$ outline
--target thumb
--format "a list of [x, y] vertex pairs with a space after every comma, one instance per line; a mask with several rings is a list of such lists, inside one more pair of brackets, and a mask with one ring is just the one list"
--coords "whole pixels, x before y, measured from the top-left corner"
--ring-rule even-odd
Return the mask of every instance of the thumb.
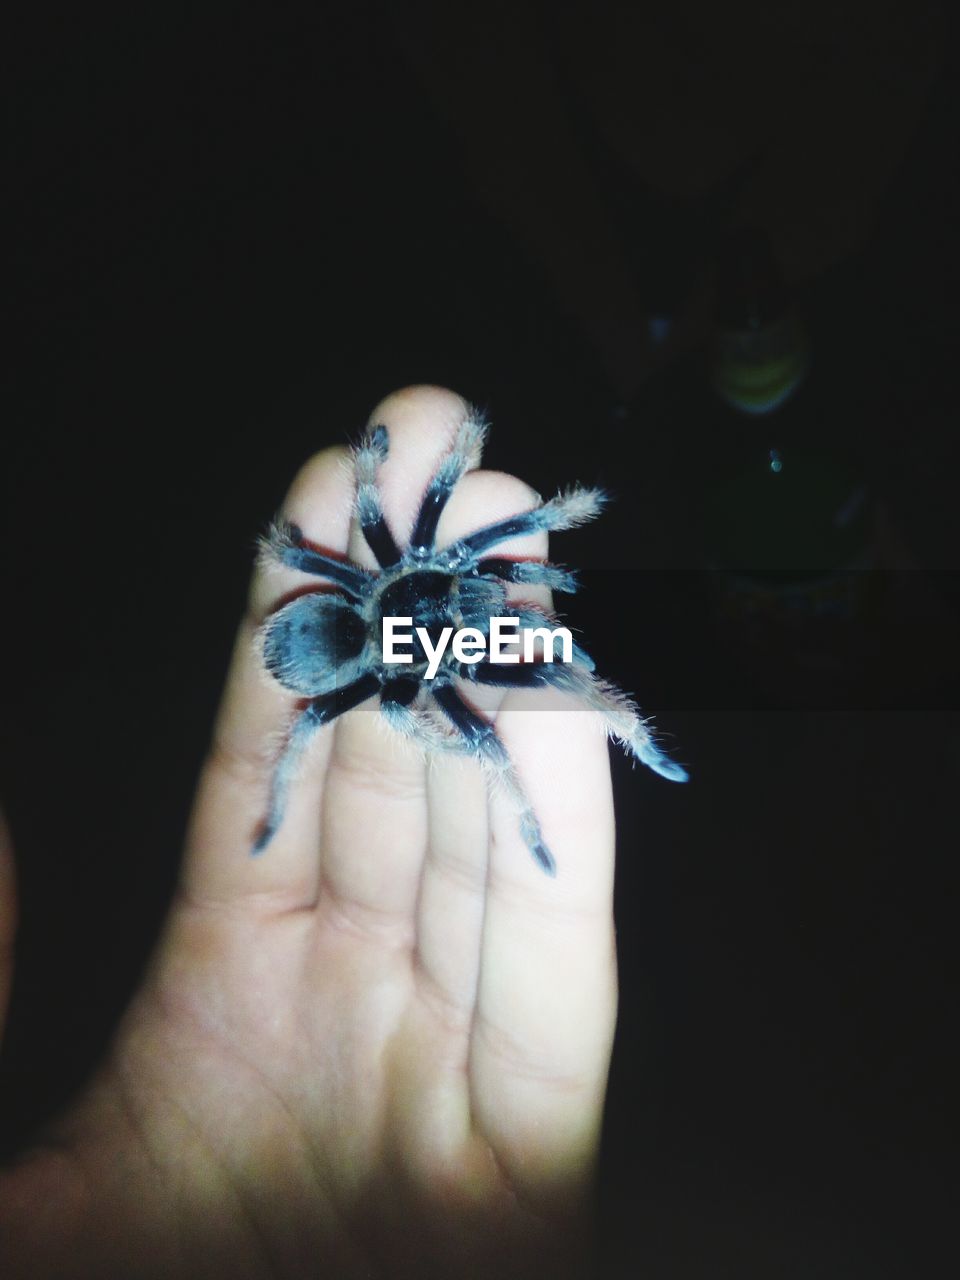
[[16, 884], [12, 840], [2, 811], [0, 811], [0, 1043], [2, 1039], [13, 973], [14, 945], [17, 921]]

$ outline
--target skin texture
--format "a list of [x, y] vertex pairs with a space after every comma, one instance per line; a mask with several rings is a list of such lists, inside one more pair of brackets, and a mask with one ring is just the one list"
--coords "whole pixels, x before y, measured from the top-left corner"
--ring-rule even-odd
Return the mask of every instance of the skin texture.
[[[250, 857], [251, 840], [264, 811], [273, 761], [296, 700], [261, 671], [253, 643], [254, 631], [280, 599], [309, 584], [305, 575], [285, 569], [255, 575], [196, 800], [177, 891], [157, 952], [101, 1070], [84, 1096], [0, 1180], [0, 1252], [8, 1259], [4, 1276], [246, 1277], [585, 1274], [589, 1239], [590, 1193], [616, 1010], [616, 977], [612, 906], [614, 828], [606, 738], [597, 716], [579, 708], [532, 712], [527, 694], [487, 706], [517, 766], [561, 868], [555, 880], [543, 875], [525, 848], [509, 801], [488, 793], [476, 762], [454, 758], [426, 760], [385, 727], [373, 701], [321, 733], [292, 792], [285, 823], [263, 856]], [[391, 453], [381, 475], [386, 515], [398, 539], [406, 540], [423, 490], [465, 407], [450, 391], [422, 387], [394, 393], [372, 413], [390, 429]], [[314, 545], [374, 565], [351, 519], [353, 474], [345, 448], [311, 458], [295, 479], [283, 509]], [[531, 490], [510, 475], [473, 471], [462, 480], [440, 522], [440, 543], [529, 506]], [[504, 554], [545, 556], [545, 534], [506, 544]], [[12, 861], [0, 848], [2, 902], [12, 901]], [[0, 956], [12, 924], [12, 908], [0, 911]]]

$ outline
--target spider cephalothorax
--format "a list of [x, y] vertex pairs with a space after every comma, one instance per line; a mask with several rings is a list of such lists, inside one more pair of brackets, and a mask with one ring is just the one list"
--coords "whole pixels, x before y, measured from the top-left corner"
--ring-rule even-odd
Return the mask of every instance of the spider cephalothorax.
[[[485, 554], [506, 539], [535, 532], [568, 529], [596, 517], [606, 499], [602, 491], [576, 487], [531, 510], [484, 527], [438, 550], [434, 543], [440, 514], [460, 477], [479, 462], [486, 427], [478, 416], [469, 412], [426, 490], [408, 546], [399, 549], [384, 517], [376, 474], [389, 449], [386, 427], [374, 426], [353, 451], [356, 475], [356, 513], [364, 535], [381, 568], [377, 572], [309, 548], [297, 527], [282, 521], [274, 525], [261, 545], [265, 559], [329, 580], [341, 593], [315, 592], [294, 599], [266, 619], [260, 638], [265, 667], [285, 687], [311, 700], [295, 722], [273, 776], [269, 814], [253, 851], [264, 850], [282, 821], [287, 792], [302, 752], [317, 729], [376, 694], [388, 723], [429, 750], [452, 750], [475, 755], [511, 796], [519, 812], [523, 838], [543, 870], [555, 875], [555, 862], [507, 752], [493, 726], [471, 708], [457, 689], [458, 680], [507, 688], [550, 686], [572, 693], [601, 714], [610, 734], [646, 765], [670, 780], [685, 781], [687, 772], [662, 753], [633, 703], [616, 687], [595, 677], [592, 659], [574, 644], [571, 662], [541, 660], [508, 665], [483, 659], [467, 664], [447, 647], [432, 678], [428, 678], [428, 656], [414, 629], [423, 627], [433, 646], [444, 628], [474, 628], [488, 638], [493, 617], [517, 616], [521, 628], [551, 628], [553, 620], [534, 605], [508, 603], [507, 584], [541, 585], [568, 593], [577, 589], [573, 573], [542, 561], [502, 559]], [[401, 667], [383, 661], [383, 618], [412, 618], [412, 663]]]

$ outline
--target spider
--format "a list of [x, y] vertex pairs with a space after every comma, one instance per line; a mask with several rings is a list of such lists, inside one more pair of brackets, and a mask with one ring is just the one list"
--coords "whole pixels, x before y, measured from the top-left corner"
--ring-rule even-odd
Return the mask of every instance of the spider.
[[[574, 644], [571, 662], [538, 661], [507, 665], [485, 659], [462, 664], [448, 647], [433, 678], [427, 680], [427, 654], [414, 628], [424, 627], [434, 647], [444, 626], [475, 627], [489, 639], [490, 619], [512, 611], [521, 628], [550, 626], [551, 619], [536, 606], [507, 604], [507, 584], [544, 585], [558, 592], [573, 593], [578, 585], [572, 572], [544, 561], [506, 559], [486, 554], [509, 537], [569, 529], [597, 517], [607, 499], [604, 491], [576, 486], [533, 509], [478, 529], [441, 549], [435, 545], [439, 518], [460, 477], [479, 463], [487, 428], [478, 413], [468, 412], [426, 489], [408, 546], [399, 548], [385, 520], [377, 477], [390, 445], [385, 426], [372, 426], [353, 450], [356, 480], [356, 512], [362, 532], [380, 567], [378, 572], [325, 554], [308, 545], [297, 526], [279, 519], [260, 543], [265, 564], [279, 564], [329, 580], [340, 592], [315, 591], [295, 598], [268, 617], [258, 636], [265, 669], [283, 686], [309, 700], [293, 725], [273, 774], [268, 813], [252, 852], [265, 850], [282, 823], [288, 792], [304, 750], [317, 730], [375, 695], [388, 724], [427, 750], [451, 750], [474, 755], [514, 801], [525, 843], [544, 872], [556, 875], [556, 864], [506, 748], [492, 726], [463, 700], [456, 681], [507, 688], [554, 687], [574, 694], [603, 717], [607, 732], [643, 763], [668, 780], [685, 781], [688, 773], [659, 749], [634, 704], [617, 687], [596, 677], [590, 655]], [[412, 617], [412, 663], [402, 670], [382, 660], [382, 618]]]

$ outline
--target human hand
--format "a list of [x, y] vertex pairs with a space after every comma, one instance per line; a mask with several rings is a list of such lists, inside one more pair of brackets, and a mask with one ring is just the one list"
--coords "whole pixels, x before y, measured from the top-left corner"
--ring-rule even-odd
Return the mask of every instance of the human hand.
[[[605, 732], [597, 716], [578, 708], [525, 711], [510, 694], [496, 710], [496, 720], [560, 866], [556, 879], [544, 875], [524, 845], [510, 801], [488, 791], [476, 762], [446, 755], [429, 761], [385, 726], [373, 700], [320, 733], [308, 757], [279, 832], [259, 858], [249, 853], [266, 805], [276, 747], [290, 721], [295, 698], [263, 674], [253, 641], [256, 629], [282, 596], [309, 584], [303, 574], [257, 570], [193, 813], [178, 890], [151, 966], [100, 1072], [84, 1095], [0, 1181], [0, 1242], [14, 1259], [7, 1276], [426, 1276], [579, 1274], [616, 1008], [612, 891], [614, 829]], [[386, 515], [400, 540], [409, 532], [422, 492], [466, 408], [451, 392], [416, 387], [387, 398], [372, 417], [390, 430], [391, 453], [381, 475]], [[313, 543], [374, 566], [352, 518], [353, 480], [347, 451], [333, 448], [313, 458], [296, 478], [283, 509]], [[463, 478], [441, 520], [439, 542], [530, 506], [530, 490], [512, 476], [474, 471]], [[545, 534], [504, 547], [518, 554], [544, 555]]]

